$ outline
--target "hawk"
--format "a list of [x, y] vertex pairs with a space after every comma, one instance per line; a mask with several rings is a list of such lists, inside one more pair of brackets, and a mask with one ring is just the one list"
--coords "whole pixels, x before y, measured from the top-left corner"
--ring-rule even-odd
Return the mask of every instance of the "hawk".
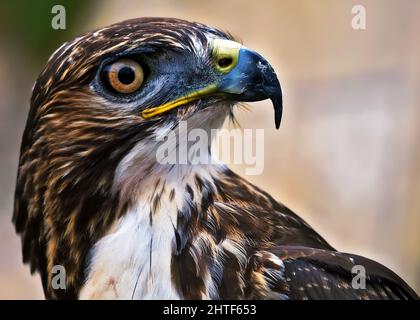
[[[22, 242], [23, 261], [30, 264], [31, 272], [40, 272], [46, 299], [414, 299], [418, 296], [400, 277], [382, 265], [363, 257], [338, 252], [303, 220], [285, 206], [220, 163], [161, 164], [155, 156], [163, 135], [177, 129], [181, 121], [188, 121], [188, 128], [219, 129], [238, 103], [271, 99], [274, 107], [276, 128], [279, 127], [282, 114], [282, 95], [279, 82], [271, 65], [259, 54], [236, 42], [231, 35], [205, 25], [171, 18], [141, 18], [122, 22], [88, 33], [62, 45], [51, 57], [34, 85], [29, 114], [22, 140], [15, 196], [13, 222]], [[354, 288], [352, 269], [359, 264], [366, 269], [365, 288]], [[65, 289], [53, 287], [54, 266], [61, 266], [66, 270]]]

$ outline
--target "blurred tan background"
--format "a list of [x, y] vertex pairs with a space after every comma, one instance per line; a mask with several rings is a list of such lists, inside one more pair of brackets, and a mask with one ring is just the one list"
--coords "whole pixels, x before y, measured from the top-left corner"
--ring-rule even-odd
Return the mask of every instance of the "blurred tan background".
[[[254, 103], [250, 112], [242, 112], [237, 115], [243, 128], [265, 128], [265, 169], [262, 175], [247, 177], [301, 215], [337, 249], [370, 257], [390, 267], [420, 293], [420, 132], [420, 2], [413, 0], [323, 0], [251, 1], [229, 0], [207, 1], [179, 0], [135, 1], [98, 1], [87, 4], [82, 1], [56, 1], [30, 2], [19, 0], [15, 3], [2, 1], [0, 9], [2, 43], [0, 52], [0, 299], [44, 298], [38, 276], [30, 277], [29, 268], [21, 263], [20, 242], [11, 225], [14, 186], [20, 140], [26, 118], [32, 85], [50, 55], [63, 41], [71, 39], [80, 33], [124, 19], [143, 16], [170, 16], [202, 22], [230, 32], [241, 39], [245, 45], [262, 53], [274, 66], [283, 85], [285, 102], [284, 117], [280, 131], [274, 130], [273, 112], [269, 102]], [[367, 13], [367, 30], [356, 31], [351, 28], [351, 7], [357, 4], [365, 5]], [[50, 26], [53, 4], [63, 4], [67, 10], [67, 29], [55, 31]], [[243, 175], [245, 168], [235, 167]]]

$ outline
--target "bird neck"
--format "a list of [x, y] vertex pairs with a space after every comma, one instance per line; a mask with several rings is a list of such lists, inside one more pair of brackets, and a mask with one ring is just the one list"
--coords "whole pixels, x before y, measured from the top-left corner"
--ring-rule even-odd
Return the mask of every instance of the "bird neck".
[[[212, 136], [207, 134], [193, 143], [189, 136], [190, 131], [178, 126], [172, 136], [170, 127], [160, 127], [149, 139], [145, 139], [136, 144], [120, 162], [115, 172], [112, 189], [115, 194], [119, 194], [121, 206], [127, 208], [106, 235], [97, 242], [89, 254], [90, 258], [87, 280], [80, 293], [80, 298], [163, 299], [178, 299], [180, 296], [171, 275], [174, 267], [172, 257], [180, 254], [194, 235], [191, 231], [198, 222], [209, 204], [216, 189], [214, 178], [220, 175], [227, 168], [212, 158], [209, 145]], [[223, 122], [209, 126], [218, 128]], [[165, 158], [165, 155], [170, 156], [176, 155], [176, 158]], [[169, 135], [169, 139], [162, 138]], [[192, 127], [197, 127], [200, 123]]]
[[172, 257], [182, 251], [192, 235], [186, 230], [200, 218], [200, 212], [196, 209], [205, 205], [211, 197], [211, 190], [215, 189], [213, 182], [213, 176], [218, 174], [224, 168], [217, 165], [197, 166], [187, 168], [175, 167], [169, 172], [163, 171], [158, 174], [152, 174], [144, 178], [144, 184], [139, 184], [137, 189], [131, 189], [131, 205], [123, 215], [114, 225], [108, 234], [97, 242], [90, 253], [89, 273], [85, 284], [80, 293], [80, 299], [101, 299], [105, 298], [116, 299], [176, 299], [181, 298], [171, 277], [173, 265]]

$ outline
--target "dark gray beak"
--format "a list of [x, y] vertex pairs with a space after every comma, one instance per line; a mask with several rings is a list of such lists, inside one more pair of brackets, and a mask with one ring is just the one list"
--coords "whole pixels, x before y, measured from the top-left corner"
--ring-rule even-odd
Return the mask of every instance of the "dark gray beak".
[[275, 113], [275, 125], [278, 130], [281, 121], [283, 108], [282, 103], [282, 90], [278, 79], [272, 67], [261, 55], [242, 46], [239, 51], [239, 55], [236, 66], [228, 73], [222, 79], [218, 87], [218, 91], [225, 93], [232, 97], [232, 100], [248, 102], [269, 99], [272, 101]]

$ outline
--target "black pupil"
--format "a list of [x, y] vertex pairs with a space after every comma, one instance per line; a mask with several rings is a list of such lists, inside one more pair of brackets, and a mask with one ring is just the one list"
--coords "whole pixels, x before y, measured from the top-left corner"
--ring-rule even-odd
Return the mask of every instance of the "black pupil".
[[135, 73], [133, 69], [129, 67], [123, 67], [119, 70], [118, 74], [118, 78], [119, 80], [122, 84], [127, 85], [131, 84], [135, 79]]

